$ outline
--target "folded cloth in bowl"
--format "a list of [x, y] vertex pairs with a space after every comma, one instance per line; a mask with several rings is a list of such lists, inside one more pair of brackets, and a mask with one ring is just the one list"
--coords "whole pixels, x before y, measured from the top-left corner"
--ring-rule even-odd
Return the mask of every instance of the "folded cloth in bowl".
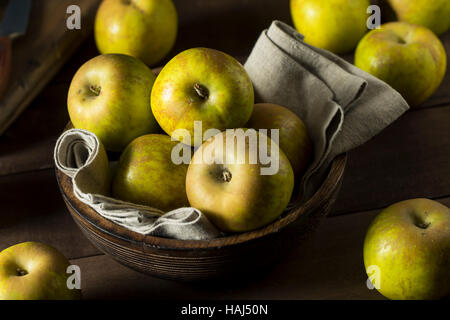
[[105, 150], [95, 134], [88, 131], [77, 129], [71, 129], [63, 133], [57, 141], [54, 153], [55, 166], [72, 179], [74, 194], [80, 201], [88, 205], [103, 217], [130, 230], [141, 234], [186, 240], [203, 240], [215, 238], [222, 235], [201, 212], [194, 208], [179, 208], [166, 213], [161, 210], [142, 205], [134, 204], [109, 197], [111, 175], [109, 163]]
[[338, 155], [346, 152], [366, 142], [403, 114], [410, 107], [398, 92], [382, 81], [365, 72], [330, 52], [311, 46], [304, 42], [304, 37], [291, 27], [280, 21], [273, 21], [268, 30], [263, 31], [245, 64], [245, 68], [254, 84], [256, 102], [268, 102], [285, 106], [298, 115], [305, 123], [314, 144], [314, 154], [313, 159], [302, 180], [303, 197], [298, 201], [304, 201], [314, 194], [323, 181], [332, 160]]

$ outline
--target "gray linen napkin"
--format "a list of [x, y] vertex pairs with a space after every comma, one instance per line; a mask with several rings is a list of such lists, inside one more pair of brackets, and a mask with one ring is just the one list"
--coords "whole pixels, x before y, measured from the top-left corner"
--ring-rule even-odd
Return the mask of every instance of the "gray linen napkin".
[[71, 129], [63, 133], [57, 141], [54, 153], [55, 166], [64, 173], [72, 178], [74, 194], [81, 201], [89, 206], [102, 216], [130, 230], [141, 234], [186, 240], [202, 240], [215, 238], [222, 235], [201, 212], [194, 208], [180, 208], [166, 213], [160, 210], [146, 206], [134, 204], [109, 197], [110, 181], [111, 174], [108, 159], [104, 148], [93, 132], [77, 129]]
[[268, 102], [285, 106], [295, 113], [304, 121], [314, 144], [314, 158], [303, 179], [303, 200], [311, 197], [323, 181], [330, 163], [338, 155], [348, 151], [366, 142], [403, 114], [409, 107], [401, 95], [385, 83], [356, 67], [330, 52], [313, 47], [304, 42], [304, 37], [291, 27], [280, 21], [274, 21], [268, 30], [263, 31], [245, 64], [245, 68], [253, 82], [257, 102]]

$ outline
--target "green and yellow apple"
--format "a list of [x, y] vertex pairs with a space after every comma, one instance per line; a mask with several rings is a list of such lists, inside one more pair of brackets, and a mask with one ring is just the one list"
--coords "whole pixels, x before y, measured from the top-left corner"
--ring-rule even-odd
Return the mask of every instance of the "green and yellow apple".
[[359, 43], [355, 55], [355, 65], [365, 71], [386, 82], [401, 94], [412, 107], [419, 105], [434, 93], [443, 79], [446, 71], [446, 53], [442, 44], [435, 34], [427, 28], [403, 22], [393, 22], [382, 25], [380, 29], [375, 29], [368, 33]]
[[185, 183], [188, 164], [175, 164], [171, 159], [172, 149], [180, 142], [172, 141], [169, 136], [160, 134], [149, 134], [137, 138], [130, 143], [125, 149], [120, 157], [116, 173], [113, 179], [112, 188], [112, 193], [114, 197], [122, 200], [138, 204], [147, 205], [165, 211], [169, 211], [180, 207], [184, 207], [189, 205], [186, 194]]
[[81, 299], [81, 291], [78, 289], [69, 289], [67, 285], [67, 281], [70, 274], [66, 273], [70, 262], [57, 250], [47, 245], [36, 242], [24, 242], [7, 248], [0, 252], [0, 300], [58, 300]]
[[366, 23], [368, 16], [366, 12], [369, 5], [369, 0], [291, 0], [290, 5], [291, 15], [296, 29], [305, 36], [305, 41], [312, 45], [335, 53], [342, 54], [352, 51], [356, 46], [367, 30]]
[[95, 133], [108, 151], [121, 151], [135, 138], [142, 135], [159, 131], [158, 125], [151, 111], [150, 102], [151, 91], [155, 78], [151, 70], [143, 63], [137, 59], [130, 56], [119, 54], [108, 54], [95, 57], [84, 64], [76, 73], [71, 83], [68, 94], [68, 111], [74, 128], [84, 129]]
[[279, 105], [268, 103], [255, 104], [253, 113], [247, 125], [248, 128], [261, 129], [267, 129], [267, 135], [271, 138], [270, 129], [279, 129], [279, 145], [291, 163], [295, 176], [300, 177], [304, 172], [311, 159], [313, 146], [305, 125], [301, 119], [294, 113], [288, 109]]
[[99, 51], [103, 54], [112, 53], [119, 53], [133, 56], [141, 60], [149, 66], [153, 66], [164, 58], [172, 48], [176, 40], [178, 23], [177, 12], [172, 0], [104, 0], [101, 4], [97, 12], [94, 29], [95, 40]]
[[366, 269], [379, 273], [367, 275], [378, 279], [378, 291], [389, 299], [437, 299], [450, 295], [450, 209], [436, 201], [425, 199], [411, 199], [394, 204], [383, 210], [372, 222], [367, 232], [364, 243], [364, 262]]
[[[195, 152], [188, 169], [186, 180], [186, 189], [189, 202], [192, 206], [200, 210], [221, 230], [227, 232], [242, 232], [256, 229], [266, 225], [276, 219], [281, 214], [288, 204], [294, 187], [294, 174], [289, 161], [281, 149], [266, 136], [253, 129], [239, 129], [230, 135], [231, 130], [217, 134], [208, 140]], [[261, 152], [269, 157], [272, 161], [262, 161]], [[262, 150], [261, 146], [266, 146], [266, 150]], [[263, 169], [269, 169], [266, 173]]]
[[[253, 110], [254, 100], [254, 95], [252, 83], [243, 66], [236, 60], [223, 52], [206, 48], [194, 48], [184, 51], [176, 56], [162, 69], [155, 82], [151, 96], [151, 105], [154, 116], [163, 130], [174, 138], [187, 143], [198, 146], [202, 144], [203, 139], [194, 139], [194, 121], [201, 121], [202, 130], [201, 135], [208, 129], [217, 129], [221, 131], [227, 128], [237, 128], [245, 125], [250, 117]], [[179, 129], [186, 132], [178, 134]]]
[[387, 0], [396, 13], [399, 20], [413, 24], [425, 26], [438, 35], [442, 34], [450, 28], [450, 0], [417, 0], [413, 1], [409, 0]]

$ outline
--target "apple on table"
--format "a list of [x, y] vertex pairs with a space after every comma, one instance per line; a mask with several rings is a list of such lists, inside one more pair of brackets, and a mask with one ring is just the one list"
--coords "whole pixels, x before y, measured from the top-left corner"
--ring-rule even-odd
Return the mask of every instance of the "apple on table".
[[365, 71], [386, 82], [401, 94], [412, 107], [420, 105], [435, 92], [445, 76], [447, 60], [445, 49], [438, 37], [431, 31], [424, 27], [403, 22], [392, 22], [381, 25], [380, 29], [375, 29], [368, 33], [359, 43], [355, 53], [355, 65]]
[[24, 242], [7, 248], [0, 252], [0, 300], [41, 300], [45, 299], [56, 300], [81, 299], [81, 290], [68, 288], [67, 283], [68, 278], [67, 269], [70, 264], [68, 260], [58, 251], [52, 247], [38, 242]]
[[[450, 209], [439, 202], [427, 199], [412, 199], [396, 203], [383, 210], [372, 222], [367, 232], [364, 243], [364, 263], [369, 276], [379, 277], [378, 291], [389, 299], [437, 299], [450, 296]], [[369, 271], [380, 273], [378, 274], [369, 274]]]

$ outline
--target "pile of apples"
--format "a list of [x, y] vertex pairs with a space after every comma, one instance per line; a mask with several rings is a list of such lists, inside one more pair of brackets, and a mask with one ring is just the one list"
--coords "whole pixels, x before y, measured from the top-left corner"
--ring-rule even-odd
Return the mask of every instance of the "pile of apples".
[[[156, 77], [148, 66], [161, 59], [173, 44], [174, 28], [176, 13], [170, 1], [124, 1], [106, 0], [101, 5], [96, 18], [95, 33], [100, 55], [85, 63], [74, 76], [68, 92], [68, 110], [73, 127], [93, 132], [108, 151], [121, 152], [120, 159], [111, 184], [111, 194], [114, 198], [159, 209], [165, 212], [182, 207], [192, 206], [200, 210], [223, 232], [243, 232], [260, 228], [278, 218], [287, 206], [293, 193], [295, 177], [300, 178], [309, 162], [312, 152], [312, 144], [305, 125], [295, 114], [286, 108], [272, 104], [254, 104], [254, 93], [252, 83], [244, 68], [237, 60], [225, 53], [210, 48], [193, 48], [180, 53], [170, 60]], [[270, 156], [276, 154], [276, 170], [270, 174], [261, 174], [263, 168], [273, 164], [262, 162], [260, 152], [256, 162], [251, 162], [251, 150], [255, 143], [264, 144]], [[146, 11], [148, 24], [144, 33], [129, 31], [140, 20], [135, 17], [143, 15]], [[270, 140], [271, 132], [264, 132], [264, 141], [260, 129], [278, 129], [277, 143]], [[238, 149], [234, 142], [239, 136], [246, 142], [243, 149]], [[161, 25], [152, 19], [156, 16], [169, 18]], [[153, 22], [159, 37], [148, 37], [156, 31], [148, 29]], [[144, 39], [152, 39], [152, 43], [140, 43]], [[212, 156], [206, 160], [205, 152]]]
[[[68, 107], [70, 118], [74, 127], [94, 132], [107, 150], [122, 152], [111, 187], [113, 197], [134, 203], [146, 205], [165, 211], [188, 206], [192, 206], [200, 210], [221, 230], [227, 232], [242, 232], [262, 227], [277, 218], [287, 206], [294, 188], [294, 172], [300, 177], [309, 161], [312, 146], [304, 124], [296, 115], [286, 108], [272, 104], [254, 104], [254, 95], [252, 83], [243, 66], [231, 56], [217, 50], [205, 48], [193, 48], [180, 53], [167, 63], [156, 78], [148, 67], [138, 59], [125, 54], [103, 54], [92, 59], [83, 65], [75, 75], [69, 89], [68, 98]], [[252, 144], [251, 134], [258, 138], [254, 143], [261, 143], [259, 129], [278, 129], [281, 149], [267, 137], [266, 142], [270, 153], [277, 147], [277, 170], [273, 174], [261, 175], [261, 170], [267, 163], [249, 161]], [[238, 149], [232, 140], [240, 135], [246, 141], [244, 150]], [[205, 153], [212, 154], [214, 159], [207, 161]], [[228, 135], [233, 128], [241, 129], [233, 131], [233, 138]], [[218, 145], [218, 138], [224, 143]]]

